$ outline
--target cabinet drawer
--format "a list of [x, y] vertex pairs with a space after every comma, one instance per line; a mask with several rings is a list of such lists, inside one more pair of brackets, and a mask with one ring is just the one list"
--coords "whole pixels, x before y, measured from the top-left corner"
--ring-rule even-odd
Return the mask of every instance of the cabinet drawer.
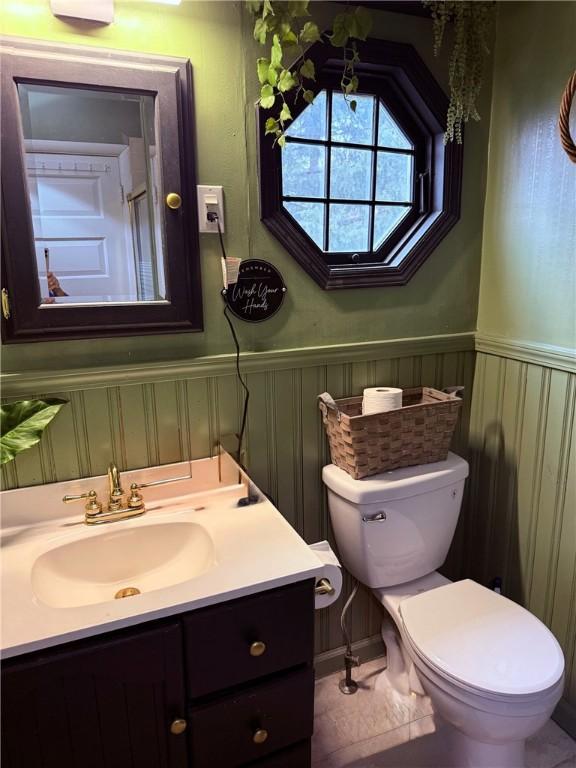
[[310, 768], [311, 764], [311, 743], [309, 739], [305, 741], [282, 750], [255, 762], [251, 762], [247, 768]]
[[190, 758], [195, 768], [232, 768], [254, 761], [311, 737], [313, 728], [314, 674], [310, 667], [297, 672], [289, 673], [276, 680], [247, 689], [234, 696], [226, 696], [209, 704], [192, 707], [190, 711]]
[[313, 652], [314, 604], [314, 579], [191, 613], [184, 618], [184, 631], [188, 694], [193, 699], [291, 667], [312, 662]]

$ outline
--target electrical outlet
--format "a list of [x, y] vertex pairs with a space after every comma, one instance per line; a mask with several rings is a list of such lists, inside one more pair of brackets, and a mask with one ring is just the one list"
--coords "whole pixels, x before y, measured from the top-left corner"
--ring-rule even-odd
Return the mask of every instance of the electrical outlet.
[[199, 233], [218, 233], [218, 226], [216, 221], [209, 221], [207, 216], [209, 212], [217, 212], [221, 231], [225, 232], [225, 227], [223, 201], [223, 186], [214, 186], [198, 185], [197, 188], [198, 213], [199, 217]]

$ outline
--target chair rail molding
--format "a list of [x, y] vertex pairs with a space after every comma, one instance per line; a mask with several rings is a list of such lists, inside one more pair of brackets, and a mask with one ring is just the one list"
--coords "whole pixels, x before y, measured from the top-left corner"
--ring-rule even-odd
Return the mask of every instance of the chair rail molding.
[[576, 349], [543, 343], [495, 336], [477, 332], [475, 336], [475, 351], [516, 360], [572, 373], [576, 373]]
[[[29, 370], [3, 373], [0, 379], [2, 398], [39, 393], [66, 392], [131, 384], [146, 384], [235, 374], [235, 354], [224, 354], [174, 361], [73, 369], [48, 371], [44, 370]], [[435, 354], [474, 351], [474, 332], [461, 333], [312, 347], [241, 353], [241, 369], [247, 373], [305, 368], [326, 365]]]

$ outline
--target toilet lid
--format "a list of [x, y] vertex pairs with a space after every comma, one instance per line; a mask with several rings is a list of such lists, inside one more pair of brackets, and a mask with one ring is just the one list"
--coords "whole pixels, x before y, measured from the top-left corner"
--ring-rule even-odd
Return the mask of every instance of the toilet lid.
[[492, 694], [530, 694], [543, 691], [557, 683], [563, 674], [564, 658], [559, 644], [549, 629], [532, 614], [514, 602], [470, 580], [463, 580], [415, 595], [401, 602], [400, 607], [404, 627], [415, 650], [441, 674], [465, 685]]

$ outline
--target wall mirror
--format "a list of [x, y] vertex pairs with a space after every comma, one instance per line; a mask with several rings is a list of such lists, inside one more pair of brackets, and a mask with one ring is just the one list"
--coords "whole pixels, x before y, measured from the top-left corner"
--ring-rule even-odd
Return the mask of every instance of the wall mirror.
[[191, 74], [189, 61], [154, 57], [144, 57], [113, 51], [48, 45], [4, 38], [2, 42], [2, 162], [3, 338], [7, 342], [201, 330], [201, 295], [195, 206]]

